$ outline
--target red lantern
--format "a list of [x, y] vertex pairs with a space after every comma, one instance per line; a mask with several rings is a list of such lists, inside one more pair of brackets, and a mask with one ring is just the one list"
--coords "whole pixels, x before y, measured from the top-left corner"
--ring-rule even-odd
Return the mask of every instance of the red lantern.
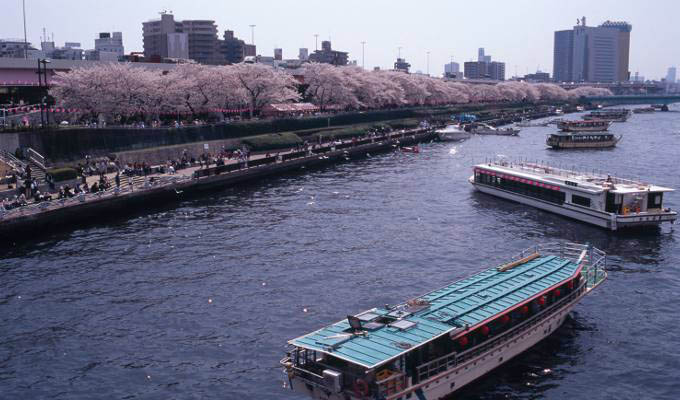
[[480, 332], [483, 336], [487, 336], [489, 334], [490, 330], [488, 326], [485, 325], [480, 328]]
[[506, 323], [510, 322], [510, 317], [506, 314], [502, 316], [500, 320], [502, 324], [508, 324]]
[[541, 306], [544, 306], [546, 302], [545, 296], [542, 296], [537, 299], [537, 303]]
[[526, 306], [521, 307], [520, 312], [523, 314], [528, 314], [529, 310], [528, 306], [524, 305]]
[[468, 338], [465, 336], [463, 336], [458, 339], [459, 346], [465, 347], [468, 343]]
[[555, 289], [553, 292], [555, 297], [559, 297], [561, 294], [561, 293], [560, 289]]
[[574, 285], [574, 281], [572, 280], [570, 280], [567, 284], [568, 289], [571, 289], [569, 290], [573, 289]]

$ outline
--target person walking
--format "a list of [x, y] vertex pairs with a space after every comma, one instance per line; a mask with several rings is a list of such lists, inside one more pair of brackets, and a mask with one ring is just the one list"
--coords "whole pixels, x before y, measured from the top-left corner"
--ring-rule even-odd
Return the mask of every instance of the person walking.
[[115, 176], [115, 183], [117, 188], [120, 189], [120, 174], [118, 171]]

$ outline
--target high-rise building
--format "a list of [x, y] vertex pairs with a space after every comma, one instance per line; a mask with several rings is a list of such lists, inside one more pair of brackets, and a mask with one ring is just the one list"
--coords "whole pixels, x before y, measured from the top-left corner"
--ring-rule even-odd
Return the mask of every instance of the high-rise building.
[[309, 57], [309, 53], [307, 48], [300, 48], [299, 51], [298, 59], [301, 61], [307, 61]]
[[182, 20], [182, 31], [187, 34], [188, 42], [189, 58], [199, 63], [208, 64], [222, 64], [223, 62], [219, 54], [217, 27], [214, 20]]
[[122, 36], [122, 32], [115, 32], [111, 33], [107, 32], [99, 33], [99, 37], [95, 39], [95, 46], [94, 50], [98, 51], [100, 53], [115, 53], [119, 57], [124, 57], [124, 49]]
[[554, 54], [553, 77], [555, 81], [617, 82], [628, 81], [630, 77], [629, 68], [629, 54], [631, 25], [625, 22], [617, 22], [607, 21], [597, 27], [588, 27], [584, 16], [572, 30], [556, 31], [554, 37]]
[[309, 56], [309, 61], [313, 62], [326, 63], [338, 66], [342, 66], [347, 65], [348, 61], [348, 52], [337, 51], [332, 49], [330, 41], [322, 41], [322, 50], [317, 50]]
[[669, 67], [667, 73], [666, 78], [666, 82], [671, 83], [675, 83], [676, 81], [676, 74], [677, 72], [676, 67]]
[[239, 39], [234, 36], [234, 32], [230, 30], [224, 31], [224, 40], [220, 41], [220, 51], [225, 60], [229, 64], [234, 64], [239, 63], [243, 61], [246, 55], [245, 49], [246, 47], [245, 41]]
[[162, 13], [159, 20], [148, 21], [143, 23], [143, 33], [144, 53], [145, 57], [153, 61], [159, 61], [165, 58], [188, 58], [200, 63], [211, 64], [222, 64], [226, 62], [220, 52], [220, 46], [217, 35], [217, 27], [213, 20], [193, 20], [175, 21], [173, 15], [169, 13]]
[[274, 51], [274, 60], [280, 61], [283, 60], [282, 54], [283, 56], [282, 49], [280, 48], [275, 48]]
[[485, 54], [484, 48], [478, 48], [478, 61], [464, 62], [464, 76], [468, 79], [491, 79], [500, 81], [505, 80], [505, 63], [501, 62], [491, 61], [491, 56]]
[[460, 78], [460, 64], [452, 61], [449, 63], [444, 65], [444, 73], [445, 77], [454, 78]]
[[573, 64], [574, 42], [574, 30], [564, 30], [554, 32], [553, 78], [557, 82], [565, 82], [573, 80]]

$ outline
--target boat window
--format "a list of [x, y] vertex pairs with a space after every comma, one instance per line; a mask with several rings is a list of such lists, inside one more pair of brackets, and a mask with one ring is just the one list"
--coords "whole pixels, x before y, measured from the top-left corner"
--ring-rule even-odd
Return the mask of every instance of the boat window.
[[663, 193], [659, 192], [652, 192], [648, 194], [648, 201], [647, 208], [649, 209], [660, 208], [662, 207], [662, 203]]
[[590, 207], [591, 205], [591, 199], [589, 198], [573, 194], [572, 195], [572, 203], [586, 207]]

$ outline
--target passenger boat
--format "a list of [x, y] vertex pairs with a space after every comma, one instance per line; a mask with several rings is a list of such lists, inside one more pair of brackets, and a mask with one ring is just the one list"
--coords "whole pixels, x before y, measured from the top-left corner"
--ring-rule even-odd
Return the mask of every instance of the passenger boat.
[[593, 173], [566, 170], [540, 164], [523, 162], [515, 163], [504, 161], [495, 161], [474, 166], [474, 174], [468, 180], [479, 191], [531, 206], [615, 231], [622, 228], [659, 225], [665, 222], [675, 222], [678, 213], [662, 206], [664, 193], [674, 191], [672, 189], [647, 183]]
[[471, 128], [471, 132], [475, 134], [482, 135], [489, 135], [512, 136], [518, 136], [520, 129], [514, 128], [497, 128], [487, 124], [482, 123], [478, 123]]
[[549, 123], [548, 121], [540, 122], [532, 122], [530, 119], [524, 118], [522, 120], [516, 123], [515, 122], [515, 126], [520, 127], [546, 127], [550, 124]]
[[291, 389], [315, 399], [334, 400], [384, 399], [439, 399], [454, 392], [525, 351], [558, 329], [578, 302], [606, 279], [606, 254], [590, 246], [570, 243], [555, 243], [527, 249], [504, 263], [397, 305], [372, 308], [288, 342], [290, 349], [280, 363], [284, 368]]
[[639, 108], [633, 109], [633, 113], [639, 114], [642, 113], [653, 113], [657, 110], [653, 107], [641, 107], [643, 108]]
[[616, 136], [611, 133], [585, 132], [576, 133], [564, 132], [556, 132], [558, 133], [549, 134], [545, 144], [555, 149], [576, 148], [602, 148], [613, 147], [621, 140], [622, 135]]
[[611, 121], [603, 120], [586, 120], [582, 121], [578, 120], [564, 120], [556, 123], [559, 129], [565, 132], [590, 132], [607, 131], [610, 125], [611, 125]]
[[616, 122], [626, 122], [630, 114], [630, 110], [626, 109], [602, 109], [593, 111], [588, 114], [583, 116], [583, 120], [600, 120]]
[[471, 134], [463, 129], [460, 125], [456, 124], [452, 124], [445, 127], [436, 131], [439, 140], [444, 141], [458, 141], [470, 138]]

